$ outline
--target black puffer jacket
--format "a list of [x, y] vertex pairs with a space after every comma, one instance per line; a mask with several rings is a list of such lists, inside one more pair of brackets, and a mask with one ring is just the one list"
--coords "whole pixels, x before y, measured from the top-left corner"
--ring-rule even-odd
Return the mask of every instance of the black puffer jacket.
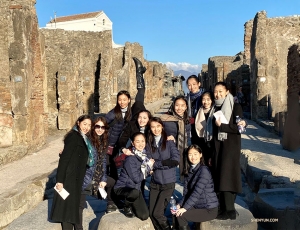
[[178, 202], [180, 206], [188, 210], [192, 207], [196, 209], [210, 209], [218, 207], [218, 200], [215, 192], [214, 191], [214, 185], [211, 174], [207, 166], [202, 165], [198, 164], [194, 169], [191, 168], [188, 175], [185, 179], [184, 184], [183, 196], [180, 202]]

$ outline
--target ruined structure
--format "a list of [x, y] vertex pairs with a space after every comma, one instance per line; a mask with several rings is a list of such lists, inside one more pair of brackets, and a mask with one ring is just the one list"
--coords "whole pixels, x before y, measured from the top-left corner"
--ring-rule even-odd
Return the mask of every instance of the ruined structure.
[[234, 56], [220, 56], [210, 57], [207, 65], [202, 65], [201, 80], [203, 87], [209, 90], [213, 90], [213, 88], [216, 82], [222, 81], [226, 82], [232, 95], [235, 96], [239, 86], [242, 86], [244, 95], [245, 95], [246, 103], [249, 102], [250, 89], [249, 84], [249, 66], [245, 61], [243, 53], [239, 53]]
[[299, 32], [300, 30], [300, 17], [296, 16], [272, 18], [267, 18], [267, 14], [264, 10], [257, 13], [254, 19], [245, 23], [245, 56], [246, 60], [250, 60], [250, 67], [251, 71], [250, 76], [250, 80], [252, 96], [251, 99], [252, 103], [252, 119], [257, 119], [261, 118], [265, 119], [270, 118], [274, 118], [276, 130], [281, 134], [287, 107], [287, 57], [289, 48], [300, 40]]
[[0, 165], [23, 156], [29, 151], [33, 151], [44, 144], [48, 131], [47, 84], [45, 70], [45, 58], [44, 41], [38, 30], [38, 23], [34, 7], [35, 1], [1, 1], [1, 6], [0, 11], [1, 15], [0, 24], [0, 33], [1, 37], [0, 48], [1, 53], [0, 88], [0, 150]]
[[300, 92], [300, 45], [299, 43], [290, 47], [289, 49], [287, 61], [288, 62], [287, 69], [287, 117], [286, 121], [284, 125], [284, 133], [282, 143], [283, 147], [288, 150], [297, 150], [300, 146], [300, 101], [298, 93]]
[[[112, 31], [108, 30], [99, 32], [69, 31], [58, 29], [39, 29], [33, 0], [6, 1], [2, 0], [0, 28], [1, 39], [0, 46], [1, 51], [0, 100], [0, 165], [13, 161], [27, 154], [40, 148], [45, 142], [50, 130], [62, 129], [67, 130], [71, 128], [78, 116], [85, 113], [92, 115], [96, 112], [105, 113], [115, 106], [117, 93], [121, 90], [128, 90], [134, 99], [136, 92], [135, 66], [132, 57], [137, 57], [147, 69], [144, 75], [146, 84], [145, 104], [156, 101], [167, 95], [176, 95], [177, 91], [181, 90], [181, 85], [172, 83], [176, 80], [171, 71], [163, 64], [156, 62], [149, 62], [143, 59], [143, 47], [136, 43], [127, 43], [121, 47], [113, 48]], [[169, 88], [167, 94], [165, 87], [167, 82]]]

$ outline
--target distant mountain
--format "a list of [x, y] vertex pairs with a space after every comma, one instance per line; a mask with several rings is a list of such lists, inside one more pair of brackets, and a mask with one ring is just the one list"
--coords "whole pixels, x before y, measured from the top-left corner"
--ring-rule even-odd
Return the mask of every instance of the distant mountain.
[[[184, 70], [177, 70], [175, 71], [174, 72], [174, 76], [178, 76], [180, 73], [182, 77], [183, 75], [185, 79], [186, 80], [190, 75], [194, 75], [193, 74], [197, 76], [199, 74], [195, 72], [191, 72]], [[185, 93], [188, 93], [189, 91], [186, 84], [186, 81], [183, 81], [182, 84], [183, 89]]]

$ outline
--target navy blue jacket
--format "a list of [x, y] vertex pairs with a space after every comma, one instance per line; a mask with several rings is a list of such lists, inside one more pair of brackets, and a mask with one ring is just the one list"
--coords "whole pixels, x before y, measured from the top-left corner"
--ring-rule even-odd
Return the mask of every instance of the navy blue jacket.
[[183, 196], [181, 201], [177, 203], [181, 205], [179, 206], [188, 210], [193, 207], [196, 209], [210, 209], [218, 207], [218, 200], [215, 192], [214, 191], [214, 185], [211, 174], [207, 166], [202, 165], [198, 164], [194, 169], [190, 168], [189, 174], [185, 179], [184, 185]]
[[[117, 121], [113, 126], [114, 127], [110, 127], [108, 134], [108, 138], [109, 146], [115, 146], [124, 127], [125, 123], [124, 119], [122, 117], [121, 120]], [[115, 117], [114, 109], [113, 109], [107, 113], [105, 117], [106, 120], [108, 124], [112, 123], [114, 121]]]
[[124, 187], [136, 189], [140, 191], [141, 189], [141, 183], [144, 178], [142, 171], [141, 172], [142, 159], [136, 155], [131, 155], [126, 157], [119, 177], [114, 187], [115, 189], [118, 188], [124, 188]]
[[[163, 121], [163, 122], [167, 136], [173, 135], [177, 143], [178, 140], [178, 122], [174, 121]], [[187, 145], [188, 147], [191, 143], [191, 126], [190, 124], [186, 124], [185, 126], [185, 130], [187, 135]]]
[[[163, 166], [161, 161], [168, 159], [174, 160], [178, 162], [180, 161], [180, 156], [179, 151], [176, 146], [174, 142], [175, 141], [167, 141], [166, 144], [166, 149], [162, 151], [162, 139], [161, 139], [158, 144], [159, 148], [155, 148], [155, 152], [152, 152], [151, 147], [148, 143], [146, 149], [147, 156], [150, 160], [152, 157], [155, 161], [155, 162], [153, 166], [153, 173], [151, 179], [152, 182], [156, 184], [165, 184], [172, 183], [176, 182], [176, 167]], [[155, 145], [155, 143], [152, 144]]]

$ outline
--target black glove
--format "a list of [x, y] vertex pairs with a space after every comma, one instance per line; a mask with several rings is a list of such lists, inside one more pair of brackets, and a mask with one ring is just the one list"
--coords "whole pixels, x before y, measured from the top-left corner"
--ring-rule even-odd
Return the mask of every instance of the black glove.
[[163, 166], [175, 167], [179, 164], [178, 161], [169, 159], [165, 159], [167, 160], [163, 160], [162, 163]]

